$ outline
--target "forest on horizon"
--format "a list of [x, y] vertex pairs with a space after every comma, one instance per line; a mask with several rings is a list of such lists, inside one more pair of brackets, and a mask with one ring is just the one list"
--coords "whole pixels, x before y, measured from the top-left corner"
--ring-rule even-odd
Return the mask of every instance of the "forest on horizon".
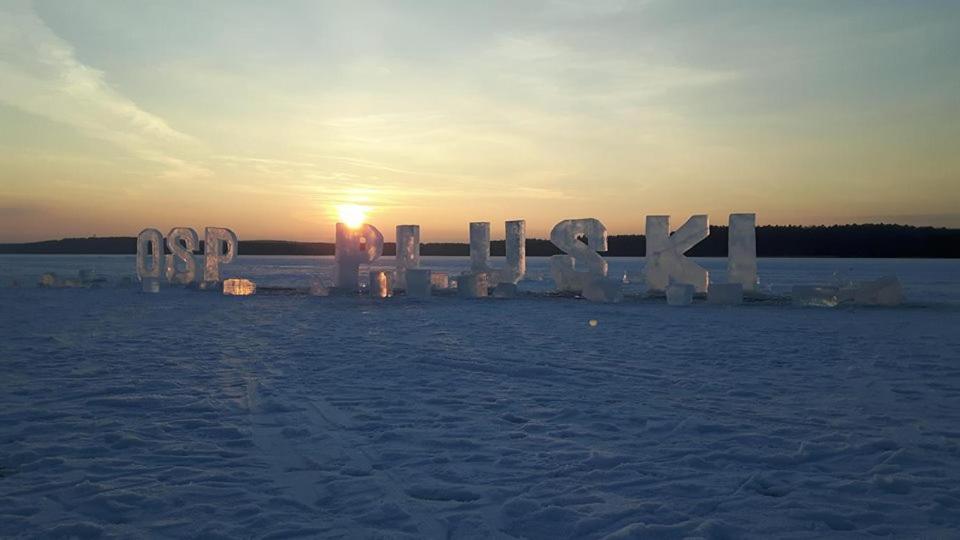
[[[884, 224], [863, 224], [858, 225], [808, 226], [791, 226], [769, 225], [756, 227], [757, 253], [759, 257], [839, 257], [862, 258], [960, 258], [960, 229], [954, 229]], [[0, 254], [136, 254], [136, 237], [83, 237], [38, 242], [0, 244]], [[334, 255], [333, 242], [304, 242], [277, 240], [240, 240], [239, 252], [243, 255]], [[687, 252], [687, 256], [720, 257], [727, 255], [727, 226], [710, 226], [710, 235]], [[608, 251], [601, 253], [606, 256], [644, 256], [646, 248], [645, 235], [610, 235], [608, 239]], [[469, 256], [469, 243], [421, 243], [421, 256]], [[549, 256], [561, 253], [549, 240], [528, 238], [526, 242], [526, 256]], [[493, 240], [491, 244], [491, 254], [498, 257], [504, 255], [504, 240]], [[384, 245], [384, 256], [395, 255], [395, 243], [389, 242]]]

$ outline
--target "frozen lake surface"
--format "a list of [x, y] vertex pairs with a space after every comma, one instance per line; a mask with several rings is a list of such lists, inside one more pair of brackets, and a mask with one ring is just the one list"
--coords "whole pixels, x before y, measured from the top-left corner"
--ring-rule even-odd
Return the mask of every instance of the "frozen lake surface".
[[[133, 257], [0, 256], [0, 464], [0, 537], [120, 537], [287, 538], [301, 537], [516, 538], [957, 538], [960, 526], [960, 261], [760, 260], [761, 279], [774, 293], [796, 284], [900, 275], [910, 304], [899, 308], [807, 309], [773, 305], [671, 307], [655, 302], [603, 305], [570, 298], [375, 300], [359, 298], [262, 295], [240, 298], [168, 287], [155, 296], [115, 285], [133, 272]], [[331, 258], [242, 257], [225, 271], [266, 285], [304, 287], [318, 274], [329, 276]], [[101, 289], [40, 289], [33, 286], [44, 271], [73, 275], [81, 268], [94, 269], [109, 282]], [[545, 259], [530, 259], [525, 290], [549, 290]], [[455, 272], [466, 267], [467, 259], [425, 257], [424, 266]], [[641, 269], [640, 259], [612, 259], [611, 275]], [[720, 275], [724, 259], [705, 259], [705, 266]]]

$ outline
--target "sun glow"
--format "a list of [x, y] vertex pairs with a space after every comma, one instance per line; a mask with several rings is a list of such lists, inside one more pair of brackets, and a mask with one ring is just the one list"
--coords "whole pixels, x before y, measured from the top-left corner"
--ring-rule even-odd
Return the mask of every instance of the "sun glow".
[[367, 207], [365, 207], [353, 204], [339, 205], [337, 209], [339, 221], [345, 224], [350, 228], [359, 228], [366, 220]]

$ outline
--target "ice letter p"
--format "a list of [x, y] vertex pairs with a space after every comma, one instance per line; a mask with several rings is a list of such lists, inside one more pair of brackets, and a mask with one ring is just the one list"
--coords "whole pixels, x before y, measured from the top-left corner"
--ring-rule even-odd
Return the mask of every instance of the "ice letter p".
[[164, 253], [162, 233], [155, 229], [145, 229], [138, 235], [137, 242], [137, 262], [136, 266], [138, 279], [142, 281], [148, 278], [159, 279], [163, 272], [163, 264], [162, 264]]
[[695, 292], [706, 293], [708, 284], [708, 273], [705, 269], [686, 257], [684, 253], [709, 235], [708, 217], [704, 215], [693, 215], [671, 236], [669, 232], [669, 216], [646, 216], [646, 256], [645, 277], [648, 288], [653, 291], [665, 291], [671, 283], [694, 285]]
[[205, 231], [204, 262], [204, 282], [212, 283], [221, 281], [220, 272], [220, 265], [233, 261], [238, 253], [238, 240], [236, 234], [230, 229], [214, 227], [207, 227]]
[[[553, 228], [550, 235], [551, 242], [567, 255], [553, 255], [550, 261], [551, 273], [559, 290], [582, 291], [587, 282], [607, 276], [607, 263], [596, 251], [607, 251], [607, 230], [599, 220], [592, 218], [570, 219], [559, 222]], [[588, 245], [577, 239], [581, 236], [587, 237]], [[585, 268], [582, 272], [579, 268]]]
[[363, 224], [354, 229], [343, 223], [336, 223], [336, 245], [335, 249], [336, 275], [335, 281], [338, 288], [356, 290], [358, 286], [359, 265], [372, 263], [382, 254], [384, 239], [382, 233], [374, 226], [367, 224]]

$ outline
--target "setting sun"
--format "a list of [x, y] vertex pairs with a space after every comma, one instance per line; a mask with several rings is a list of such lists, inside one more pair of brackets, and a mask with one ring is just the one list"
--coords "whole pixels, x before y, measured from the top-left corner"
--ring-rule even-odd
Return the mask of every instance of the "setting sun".
[[362, 225], [366, 219], [367, 208], [362, 206], [351, 204], [337, 206], [337, 209], [339, 221], [351, 228], [356, 228]]

